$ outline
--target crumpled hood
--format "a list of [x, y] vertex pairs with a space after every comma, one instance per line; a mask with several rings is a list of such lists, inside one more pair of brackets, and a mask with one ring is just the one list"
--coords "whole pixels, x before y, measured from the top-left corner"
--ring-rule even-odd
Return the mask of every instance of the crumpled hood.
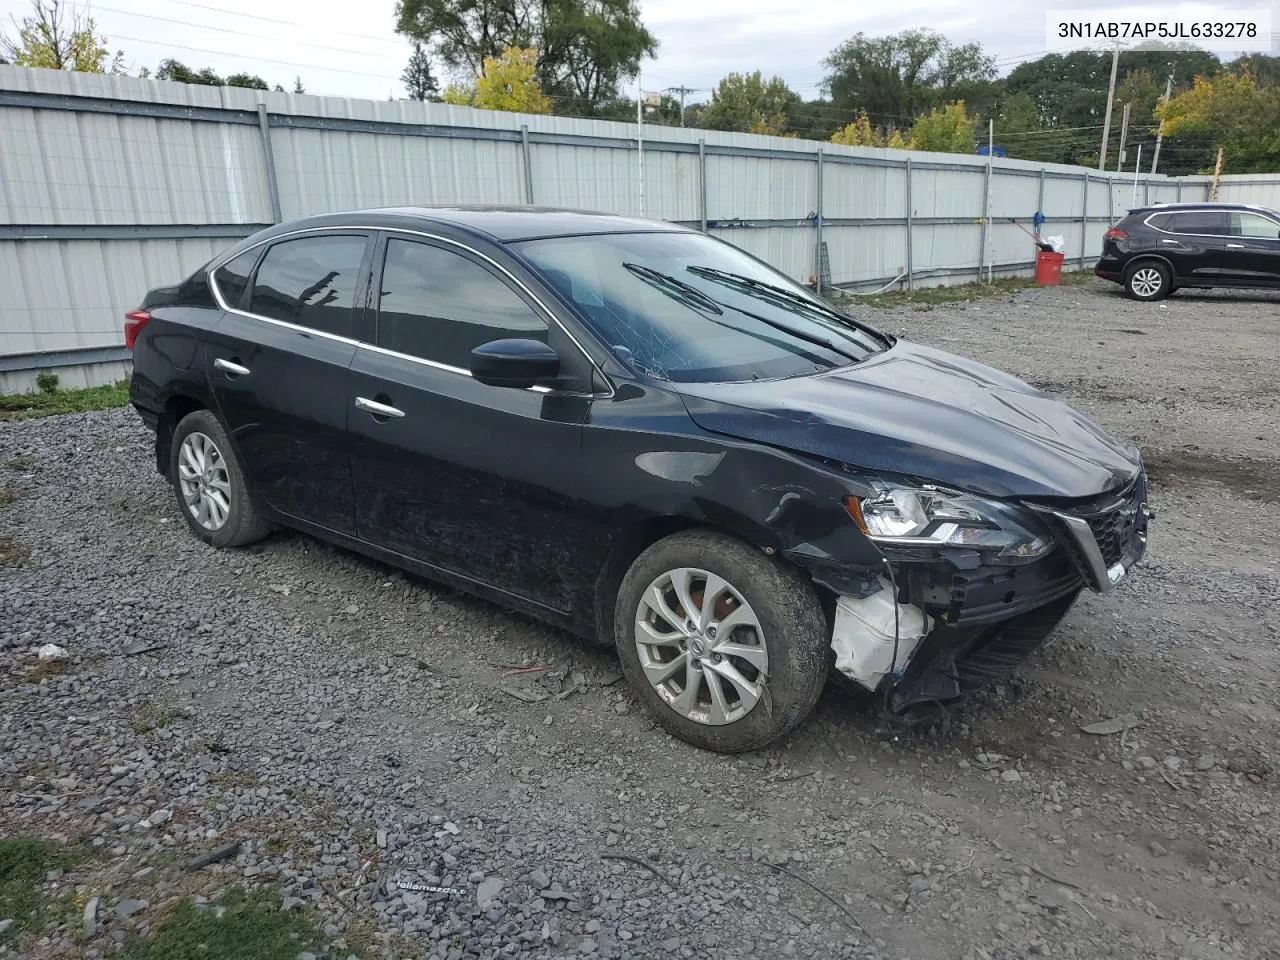
[[704, 430], [835, 460], [871, 471], [915, 476], [982, 495], [998, 497], [1075, 498], [1094, 496], [1125, 485], [1138, 469], [1141, 455], [1133, 444], [1110, 437], [1102, 429], [1069, 406], [996, 369], [901, 339], [892, 349], [853, 366], [825, 374], [775, 381], [726, 384], [672, 384], [682, 395], [691, 418]]

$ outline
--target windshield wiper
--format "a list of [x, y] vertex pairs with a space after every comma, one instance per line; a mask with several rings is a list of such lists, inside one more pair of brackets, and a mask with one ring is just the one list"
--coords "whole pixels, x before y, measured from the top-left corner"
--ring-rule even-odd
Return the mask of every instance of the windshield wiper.
[[[860, 333], [875, 336], [873, 333], [837, 311], [811, 300], [803, 295], [769, 283], [729, 271], [697, 265], [689, 265], [685, 269], [694, 275], [721, 282], [758, 291], [779, 300], [801, 307], [811, 313], [828, 320], [833, 320]], [[882, 337], [878, 337], [888, 346], [888, 341]]]
[[625, 262], [621, 265], [630, 272], [655, 284], [677, 291], [687, 299], [693, 300], [716, 315], [723, 315], [723, 310], [719, 303], [698, 289], [674, 277], [650, 267], [630, 262]]

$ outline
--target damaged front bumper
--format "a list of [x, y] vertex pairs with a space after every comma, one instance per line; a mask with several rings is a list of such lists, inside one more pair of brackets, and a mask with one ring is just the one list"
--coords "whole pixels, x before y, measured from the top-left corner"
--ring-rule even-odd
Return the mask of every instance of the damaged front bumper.
[[950, 548], [923, 550], [900, 546], [885, 547], [886, 575], [857, 596], [838, 595], [834, 612], [832, 643], [838, 670], [865, 687], [884, 694], [889, 711], [901, 717], [924, 712], [920, 708], [956, 700], [1004, 678], [1044, 642], [1084, 588], [1107, 594], [1145, 554], [1149, 513], [1146, 476], [1140, 473], [1124, 490], [1088, 501], [1065, 504], [1026, 504], [1052, 533], [1056, 548], [1037, 561], [1016, 565], [985, 563], [977, 552]]

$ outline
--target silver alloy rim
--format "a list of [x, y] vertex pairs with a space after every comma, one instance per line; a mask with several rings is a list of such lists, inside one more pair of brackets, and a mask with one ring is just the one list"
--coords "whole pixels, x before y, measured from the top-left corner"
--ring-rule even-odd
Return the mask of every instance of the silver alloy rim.
[[178, 462], [179, 482], [183, 498], [192, 516], [201, 527], [212, 532], [220, 529], [228, 519], [231, 502], [231, 491], [229, 477], [225, 462], [215, 443], [205, 433], [191, 432], [180, 445]]
[[1134, 293], [1142, 297], [1150, 297], [1156, 295], [1160, 290], [1163, 284], [1163, 279], [1159, 271], [1153, 268], [1140, 268], [1133, 275], [1131, 281], [1131, 287]]
[[741, 720], [757, 706], [765, 691], [768, 675], [768, 651], [759, 619], [740, 592], [723, 578], [701, 569], [683, 567], [667, 571], [652, 581], [643, 593], [635, 616], [635, 639], [640, 665], [653, 688], [669, 707], [688, 720], [709, 725], [725, 725]]

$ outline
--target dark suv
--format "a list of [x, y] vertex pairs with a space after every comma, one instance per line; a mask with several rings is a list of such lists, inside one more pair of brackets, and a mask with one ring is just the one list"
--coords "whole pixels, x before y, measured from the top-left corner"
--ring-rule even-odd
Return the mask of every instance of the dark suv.
[[153, 290], [126, 320], [126, 341], [134, 351], [131, 402], [156, 434], [155, 458], [192, 533], [216, 548], [248, 544], [282, 524], [489, 598], [615, 648], [636, 694], [671, 732], [699, 746], [729, 751], [760, 747], [796, 726], [813, 707], [831, 666], [872, 691], [896, 717], [961, 697], [1001, 677], [1042, 643], [1084, 588], [1107, 593], [1144, 554], [1147, 483], [1138, 451], [1055, 399], [989, 367], [887, 335], [835, 309], [743, 251], [694, 230], [627, 218], [526, 208], [380, 209], [275, 225], [235, 245], [176, 286]]
[[1095, 268], [1095, 275], [1122, 284], [1132, 298], [1149, 301], [1161, 299], [1180, 287], [1202, 288], [1221, 287], [1255, 288], [1280, 287], [1280, 213], [1261, 206], [1225, 203], [1182, 203], [1137, 207], [1104, 234], [1103, 253]]

